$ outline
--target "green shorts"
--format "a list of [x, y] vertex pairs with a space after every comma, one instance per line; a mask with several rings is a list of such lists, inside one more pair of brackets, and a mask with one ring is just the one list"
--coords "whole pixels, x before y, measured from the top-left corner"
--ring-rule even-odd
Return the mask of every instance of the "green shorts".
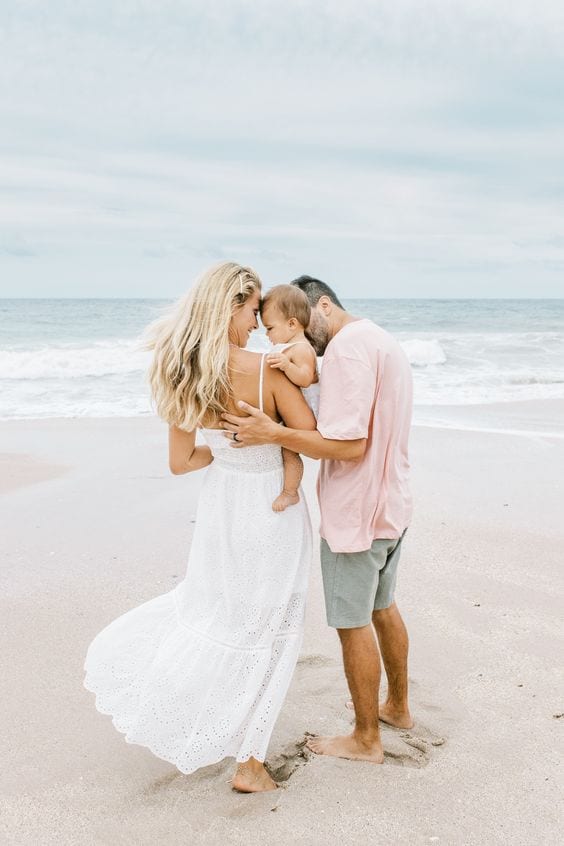
[[355, 628], [368, 625], [371, 621], [373, 611], [385, 609], [393, 603], [402, 540], [403, 538], [390, 540], [380, 539], [374, 540], [371, 548], [365, 551], [349, 553], [333, 553], [325, 540], [321, 538], [321, 563], [328, 625], [335, 628]]

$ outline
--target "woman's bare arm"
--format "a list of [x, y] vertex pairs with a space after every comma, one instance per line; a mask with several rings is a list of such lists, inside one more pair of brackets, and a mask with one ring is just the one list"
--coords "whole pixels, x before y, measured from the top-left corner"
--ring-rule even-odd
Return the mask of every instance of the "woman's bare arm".
[[169, 466], [172, 473], [178, 475], [201, 469], [209, 465], [214, 460], [209, 446], [196, 446], [196, 431], [187, 432], [173, 425], [169, 425]]

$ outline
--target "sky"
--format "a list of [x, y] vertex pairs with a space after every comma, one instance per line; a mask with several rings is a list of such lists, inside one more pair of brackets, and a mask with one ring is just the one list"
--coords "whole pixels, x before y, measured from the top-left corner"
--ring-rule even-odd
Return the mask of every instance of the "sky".
[[307, 272], [333, 285], [343, 297], [563, 297], [564, 287], [564, 4], [559, 0], [369, 0], [284, 0], [209, 0], [205, 3], [185, 0], [0, 0], [0, 297], [173, 297], [183, 293], [206, 266], [228, 258], [254, 267], [268, 286]]

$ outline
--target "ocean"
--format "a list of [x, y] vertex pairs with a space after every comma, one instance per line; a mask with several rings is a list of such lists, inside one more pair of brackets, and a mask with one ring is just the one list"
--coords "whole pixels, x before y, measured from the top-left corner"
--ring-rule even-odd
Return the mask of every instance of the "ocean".
[[[429, 424], [447, 420], [440, 408], [468, 409], [468, 420], [476, 420], [477, 407], [484, 404], [564, 398], [564, 300], [407, 300], [358, 299], [345, 301], [346, 308], [355, 315], [370, 318], [396, 336], [412, 364], [415, 390], [415, 421]], [[145, 374], [149, 355], [140, 348], [141, 331], [168, 306], [169, 300], [137, 299], [0, 299], [0, 419], [135, 416], [152, 414]], [[267, 339], [260, 329], [251, 339], [249, 348], [268, 349]]]

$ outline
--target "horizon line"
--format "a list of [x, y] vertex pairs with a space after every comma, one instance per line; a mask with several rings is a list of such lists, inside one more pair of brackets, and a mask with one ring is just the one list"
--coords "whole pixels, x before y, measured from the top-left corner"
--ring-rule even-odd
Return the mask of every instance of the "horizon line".
[[[354, 296], [340, 298], [344, 301], [400, 301], [404, 300], [439, 301], [533, 301], [564, 301], [564, 296], [557, 297], [541, 296], [510, 297], [504, 296], [495, 297], [491, 296], [483, 297], [442, 297], [438, 296], [424, 297], [412, 297], [408, 296], [398, 297], [373, 297]], [[106, 301], [151, 301], [176, 300], [184, 294], [178, 294], [164, 297], [134, 296], [108, 297], [84, 296], [75, 297], [69, 296], [30, 296], [24, 297], [0, 295], [0, 302], [5, 301]]]

